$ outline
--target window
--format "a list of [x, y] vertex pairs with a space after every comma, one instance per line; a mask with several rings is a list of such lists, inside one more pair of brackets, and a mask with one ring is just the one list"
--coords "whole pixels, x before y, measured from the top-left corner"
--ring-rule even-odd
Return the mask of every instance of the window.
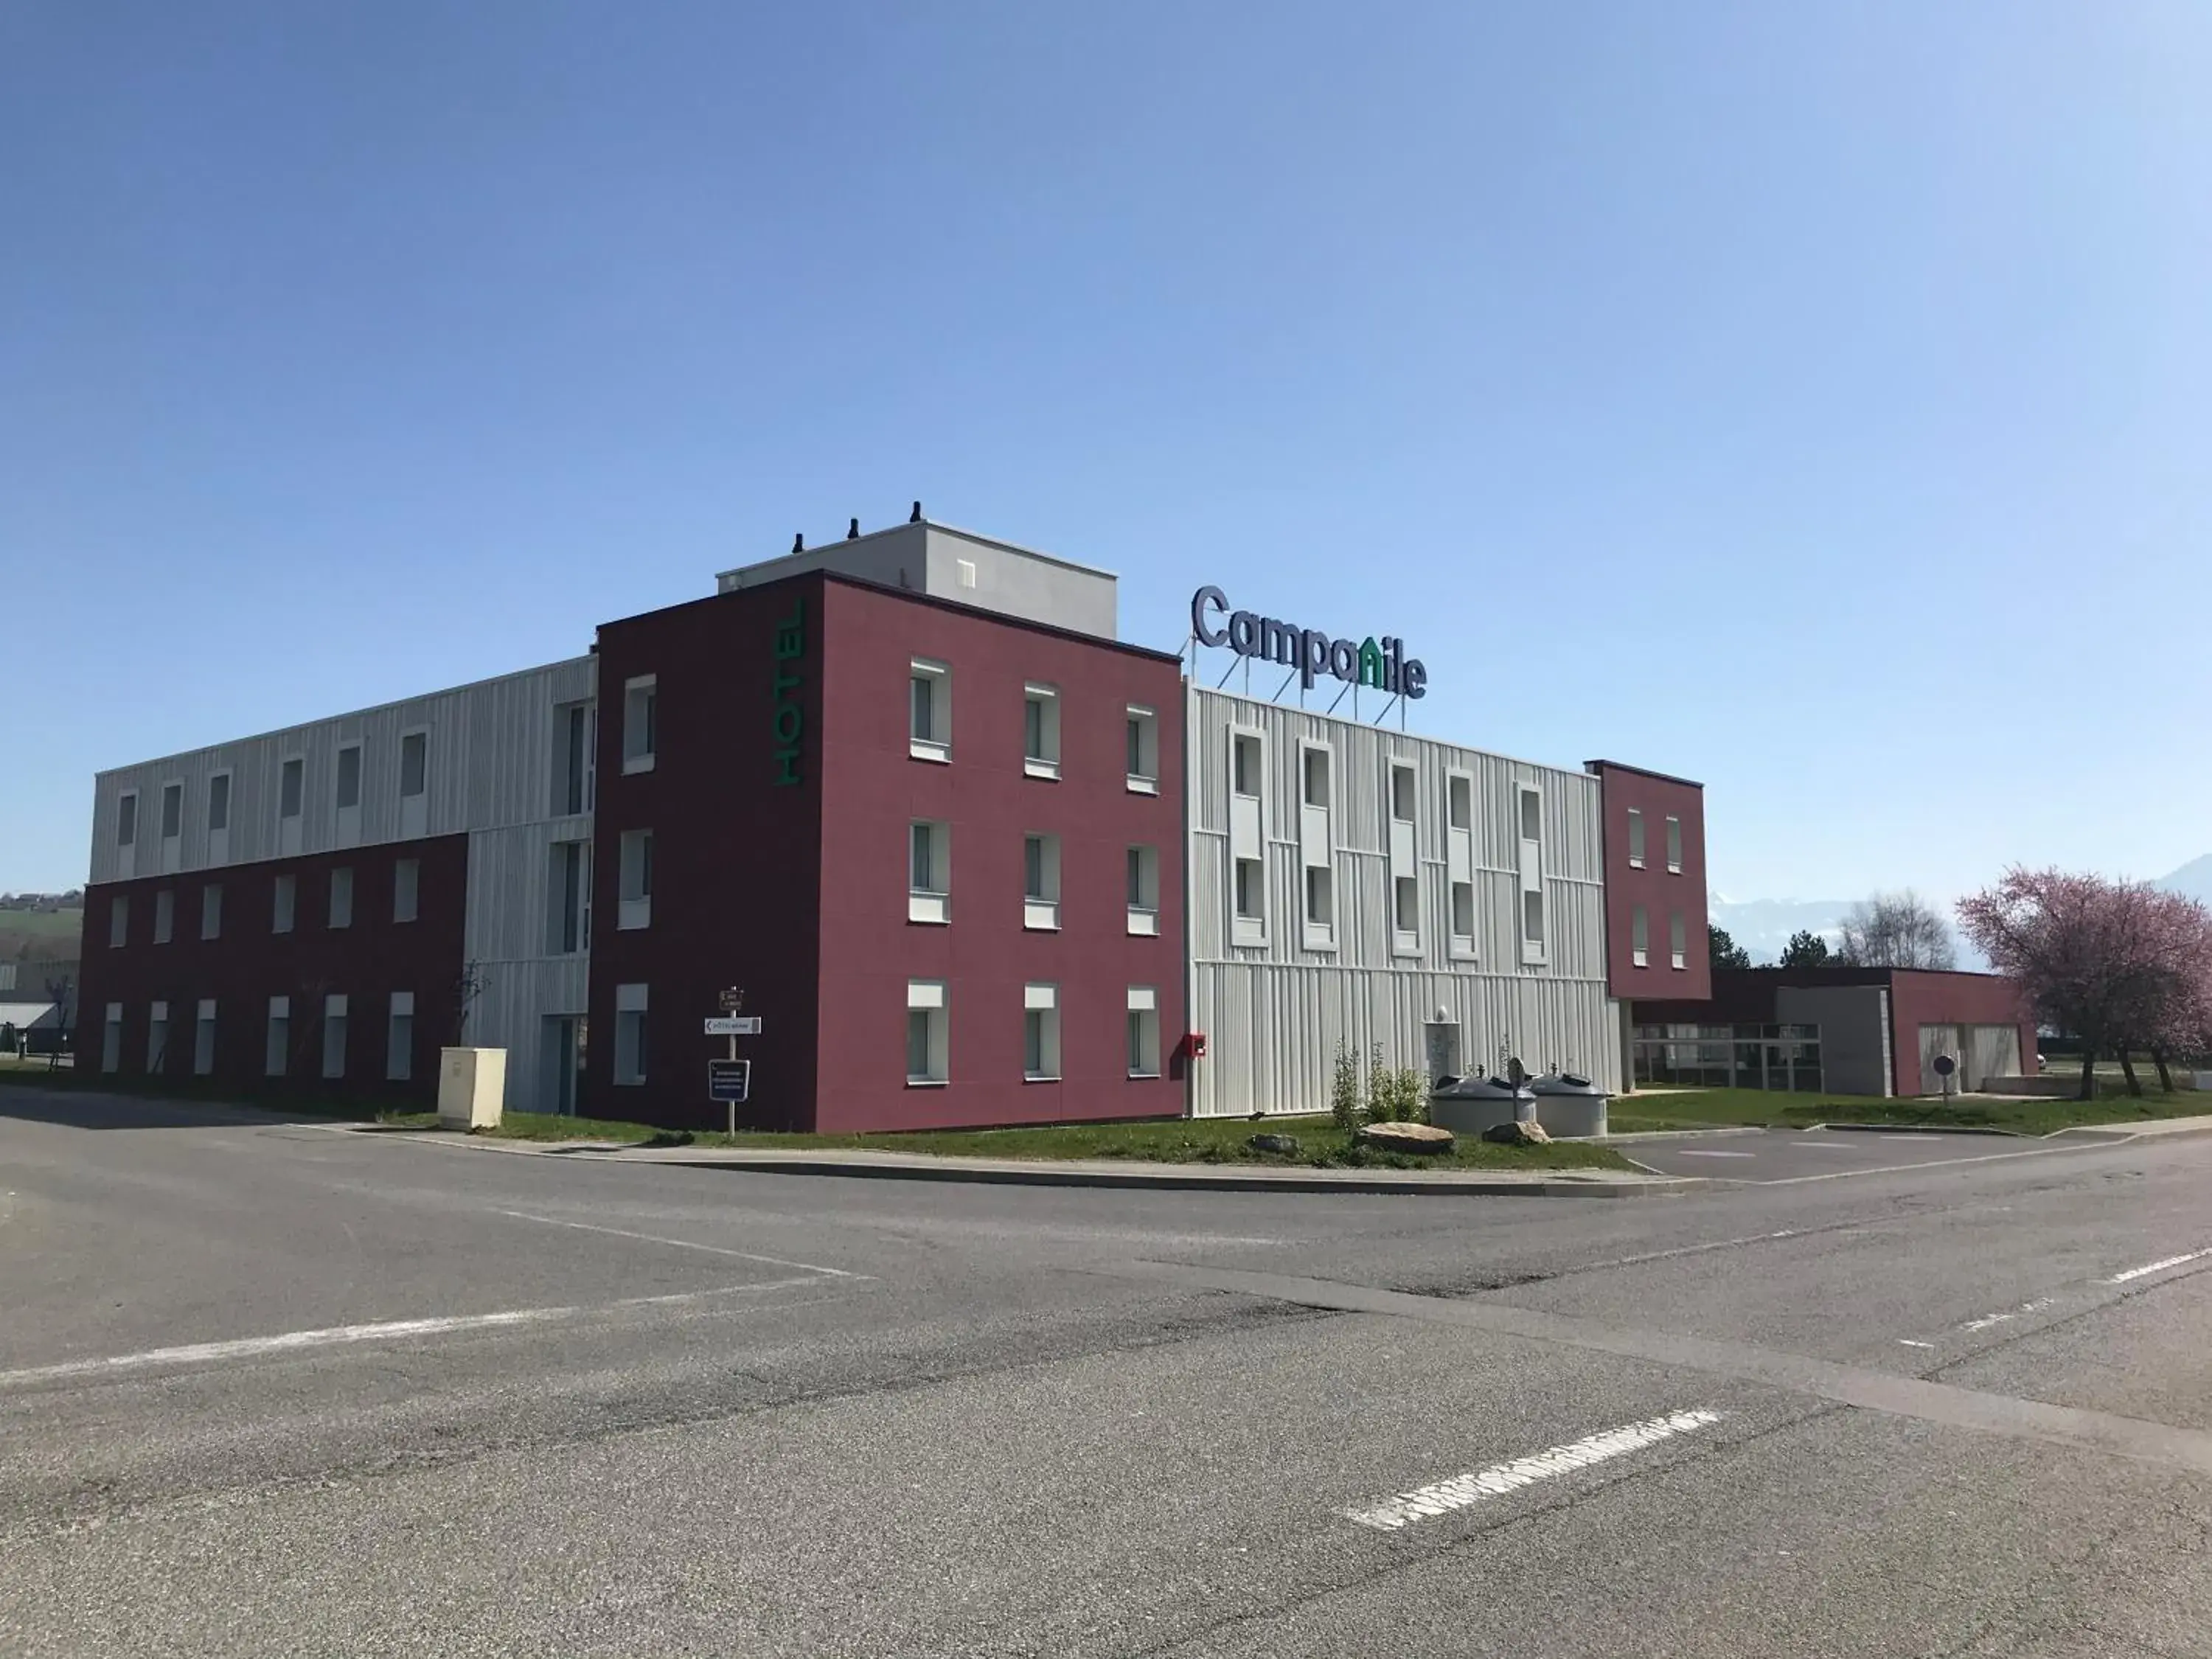
[[128, 895], [116, 895], [110, 901], [108, 912], [109, 926], [108, 942], [110, 948], [122, 948], [127, 942], [130, 902]]
[[1127, 708], [1126, 735], [1126, 787], [1128, 792], [1152, 794], [1158, 793], [1158, 720], [1155, 711], [1146, 706], [1129, 705]]
[[1160, 1044], [1156, 988], [1149, 987], [1129, 987], [1127, 993], [1127, 1073], [1131, 1078], [1157, 1078], [1160, 1073]]
[[1648, 913], [1645, 906], [1639, 904], [1633, 907], [1632, 912], [1632, 963], [1634, 967], [1642, 968], [1648, 966], [1649, 945]]
[[327, 1080], [341, 1079], [345, 1076], [348, 1013], [348, 997], [342, 993], [325, 995], [324, 1004], [321, 1076]]
[[393, 866], [393, 890], [392, 921], [396, 923], [414, 922], [418, 917], [420, 860], [413, 858], [404, 858], [395, 860]]
[[1060, 1015], [1055, 985], [1030, 984], [1024, 987], [1024, 1073], [1025, 1081], [1057, 1080], [1060, 1075]]
[[1627, 856], [1630, 868], [1644, 869], [1645, 862], [1645, 833], [1644, 818], [1640, 809], [1630, 808], [1627, 811]]
[[178, 839], [181, 834], [183, 787], [181, 781], [165, 784], [161, 792], [161, 838], [166, 842]]
[[1472, 829], [1472, 780], [1465, 774], [1455, 774], [1449, 777], [1448, 793], [1448, 826], [1455, 830], [1468, 830]]
[[1235, 915], [1239, 921], [1261, 921], [1264, 920], [1263, 896], [1264, 884], [1262, 863], [1256, 859], [1239, 859], [1234, 861], [1234, 896]]
[[106, 1006], [103, 1026], [101, 1056], [101, 1071], [112, 1074], [118, 1070], [122, 1031], [122, 1004], [110, 1003]]
[[907, 1082], [909, 1086], [942, 1085], [949, 1079], [946, 988], [942, 981], [908, 981], [907, 1030]]
[[361, 841], [362, 750], [358, 743], [341, 746], [337, 751], [335, 781], [335, 842], [339, 846], [357, 846]]
[[136, 792], [129, 792], [119, 796], [118, 803], [117, 833], [116, 844], [119, 849], [135, 847], [137, 817], [138, 798]]
[[1540, 890], [1522, 892], [1523, 943], [1540, 950], [1545, 940], [1543, 906], [1543, 896]]
[[1671, 913], [1669, 927], [1671, 969], [1677, 970], [1686, 970], [1686, 933], [1685, 919], [1681, 912]]
[[950, 669], [946, 665], [915, 658], [910, 664], [910, 755], [915, 758], [937, 762], [949, 762], [951, 734]]
[[592, 704], [580, 702], [556, 708], [556, 752], [559, 761], [556, 768], [554, 812], [574, 817], [592, 811], [595, 769]]
[[949, 922], [949, 824], [916, 820], [909, 827], [909, 921], [941, 925]]
[[304, 795], [304, 757], [295, 757], [282, 761], [279, 782], [279, 832], [278, 850], [281, 854], [296, 854], [303, 849], [302, 806]]
[[354, 872], [350, 866], [340, 866], [332, 869], [330, 876], [328, 926], [334, 930], [349, 927], [353, 918]]
[[651, 924], [653, 878], [654, 835], [651, 830], [622, 831], [618, 849], [618, 929], [642, 929]]
[[155, 895], [154, 917], [153, 942], [158, 945], [171, 942], [173, 932], [174, 896], [173, 890], [164, 890]]
[[271, 1077], [283, 1077], [288, 1073], [290, 1049], [289, 1030], [289, 1000], [288, 996], [278, 995], [270, 998], [264, 1054], [264, 1073]]
[[1393, 904], [1394, 931], [1401, 935], [1411, 934], [1418, 936], [1419, 922], [1419, 891], [1417, 877], [1401, 876], [1393, 879]]
[[1024, 687], [1024, 773], [1030, 776], [1057, 780], [1060, 773], [1060, 706], [1057, 690], [1050, 686], [1030, 684]]
[[197, 1006], [193, 1054], [193, 1074], [204, 1077], [212, 1074], [214, 1067], [216, 1011], [216, 1003], [212, 1000], [200, 1000]]
[[228, 826], [232, 774], [220, 771], [210, 777], [209, 783], [207, 827], [210, 832], [226, 831]]
[[1239, 733], [1232, 738], [1232, 789], [1236, 794], [1251, 799], [1260, 798], [1262, 771], [1261, 739], [1256, 734]]
[[1412, 823], [1415, 814], [1415, 774], [1412, 768], [1395, 765], [1391, 768], [1390, 787], [1390, 806], [1392, 817], [1396, 822]]
[[1521, 839], [1528, 842], [1539, 842], [1541, 838], [1541, 796], [1536, 790], [1524, 788], [1520, 793]]
[[168, 1029], [168, 1004], [165, 1001], [154, 1001], [150, 1006], [146, 1069], [149, 1074], [159, 1074], [166, 1069]]
[[1060, 893], [1060, 841], [1057, 836], [1033, 834], [1024, 837], [1024, 927], [1030, 929], [1053, 930], [1060, 927], [1059, 902]]
[[1304, 872], [1305, 921], [1312, 927], [1322, 929], [1333, 929], [1333, 871], [1322, 866], [1307, 866]]
[[1451, 884], [1449, 895], [1451, 940], [1454, 955], [1473, 955], [1474, 928], [1474, 884], [1467, 881], [1455, 881]]
[[1308, 806], [1327, 808], [1330, 804], [1329, 751], [1324, 748], [1310, 745], [1303, 750], [1303, 801]]
[[653, 770], [657, 756], [657, 677], [647, 676], [628, 679], [624, 684], [623, 771], [626, 775]]
[[200, 921], [200, 938], [204, 940], [216, 939], [221, 936], [222, 890], [220, 884], [210, 884], [204, 886], [202, 891], [202, 913]]
[[294, 930], [297, 879], [295, 874], [279, 874], [274, 878], [272, 899], [272, 933], [289, 933]]
[[1159, 931], [1158, 904], [1158, 864], [1157, 849], [1149, 846], [1133, 846], [1127, 848], [1126, 866], [1127, 901], [1127, 933], [1131, 935], [1156, 936]]
[[1682, 868], [1682, 839], [1680, 821], [1679, 817], [1669, 816], [1665, 820], [1667, 847], [1667, 868], [1670, 873], [1680, 874]]
[[392, 1081], [406, 1081], [411, 1078], [414, 1037], [414, 994], [410, 991], [396, 991], [390, 995], [388, 1013], [386, 1078]]
[[399, 834], [402, 839], [417, 838], [428, 834], [427, 790], [427, 731], [417, 730], [402, 733], [399, 749]]
[[626, 1086], [643, 1085], [647, 1076], [647, 987], [642, 983], [618, 984], [616, 988], [616, 1023], [613, 1082]]
[[592, 887], [591, 843], [587, 840], [554, 842], [550, 848], [550, 868], [548, 949], [555, 954], [572, 954], [589, 949]]

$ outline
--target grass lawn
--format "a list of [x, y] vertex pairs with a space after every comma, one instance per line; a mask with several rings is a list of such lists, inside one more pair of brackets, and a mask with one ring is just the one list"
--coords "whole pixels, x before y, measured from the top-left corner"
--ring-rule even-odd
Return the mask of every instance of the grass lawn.
[[2077, 1125], [2118, 1123], [2212, 1113], [2212, 1095], [2190, 1091], [2161, 1094], [2149, 1091], [2141, 1098], [2104, 1097], [2087, 1102], [2046, 1099], [2007, 1100], [1963, 1095], [1947, 1106], [1942, 1101], [1734, 1090], [1640, 1094], [1615, 1100], [1609, 1111], [1609, 1126], [1616, 1134], [1639, 1130], [1741, 1125], [1802, 1127], [1823, 1121], [1996, 1128], [2037, 1136]]
[[[735, 1137], [710, 1132], [671, 1133], [634, 1123], [509, 1112], [497, 1133], [503, 1138], [545, 1140], [603, 1139], [634, 1144], [749, 1149], [854, 1150], [1023, 1159], [1124, 1159], [1185, 1164], [1235, 1164], [1265, 1167], [1449, 1168], [1496, 1170], [1627, 1169], [1620, 1154], [1600, 1146], [1571, 1142], [1526, 1148], [1460, 1139], [1448, 1158], [1386, 1152], [1349, 1145], [1325, 1115], [1267, 1120], [1176, 1120], [1024, 1128], [854, 1135], [812, 1135], [742, 1132]], [[1301, 1144], [1294, 1155], [1255, 1152], [1247, 1143], [1255, 1133], [1289, 1133]], [[385, 1122], [426, 1127], [436, 1121], [432, 1114], [385, 1114]]]

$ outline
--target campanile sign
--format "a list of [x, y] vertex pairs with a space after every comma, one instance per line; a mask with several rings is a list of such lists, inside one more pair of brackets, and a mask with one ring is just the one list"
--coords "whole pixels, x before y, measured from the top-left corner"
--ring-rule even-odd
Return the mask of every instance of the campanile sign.
[[1420, 659], [1406, 657], [1402, 639], [1388, 635], [1356, 641], [1246, 611], [1231, 611], [1224, 591], [1208, 585], [1193, 593], [1190, 613], [1193, 637], [1204, 647], [1226, 647], [1237, 655], [1285, 665], [1296, 671], [1304, 689], [1312, 690], [1317, 678], [1324, 674], [1351, 685], [1370, 687], [1413, 701], [1425, 694], [1426, 670]]

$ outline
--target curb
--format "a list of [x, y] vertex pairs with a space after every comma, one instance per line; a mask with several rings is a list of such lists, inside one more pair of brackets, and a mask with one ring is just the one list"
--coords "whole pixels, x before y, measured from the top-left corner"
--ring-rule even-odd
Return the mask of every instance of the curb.
[[1587, 1144], [1612, 1146], [1760, 1134], [1768, 1133], [1767, 1126], [1759, 1125], [1717, 1126], [1710, 1127], [1639, 1131], [1612, 1133], [1601, 1138], [1589, 1138]]
[[[1041, 1163], [1036, 1168], [848, 1164], [828, 1159], [693, 1159], [655, 1158], [653, 1164], [744, 1172], [992, 1184], [1178, 1191], [1507, 1197], [1647, 1198], [1705, 1188], [1709, 1182], [1695, 1177], [1607, 1182], [1557, 1180], [1506, 1182], [1476, 1176], [1425, 1176], [1416, 1171], [1380, 1171], [1347, 1178], [1282, 1174], [1233, 1175], [1177, 1173], [1073, 1170]], [[618, 1158], [608, 1161], [642, 1164], [646, 1159]]]
[[1835, 1122], [1808, 1126], [1807, 1133], [1818, 1131], [1956, 1135], [1979, 1135], [2026, 1139], [2049, 1138], [2027, 1135], [2021, 1132], [1990, 1126], [1977, 1126], [1905, 1123], [1894, 1124]]

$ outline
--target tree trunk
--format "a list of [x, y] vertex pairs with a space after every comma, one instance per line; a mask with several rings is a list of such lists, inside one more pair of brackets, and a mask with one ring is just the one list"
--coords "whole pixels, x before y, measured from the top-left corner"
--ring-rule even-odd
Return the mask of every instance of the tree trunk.
[[2157, 1071], [2161, 1091], [2169, 1094], [2173, 1091], [2172, 1080], [2166, 1057], [2162, 1048], [2154, 1047], [2149, 1052]]
[[2083, 1042], [2082, 1068], [2076, 1098], [2084, 1101], [2093, 1100], [2095, 1093], [2094, 1068], [2098, 1046], [2086, 1038]]
[[2143, 1092], [2133, 1066], [2130, 1047], [2124, 1043], [2119, 1046], [2118, 1057], [2129, 1094], [2135, 1097], [2140, 1097]]

